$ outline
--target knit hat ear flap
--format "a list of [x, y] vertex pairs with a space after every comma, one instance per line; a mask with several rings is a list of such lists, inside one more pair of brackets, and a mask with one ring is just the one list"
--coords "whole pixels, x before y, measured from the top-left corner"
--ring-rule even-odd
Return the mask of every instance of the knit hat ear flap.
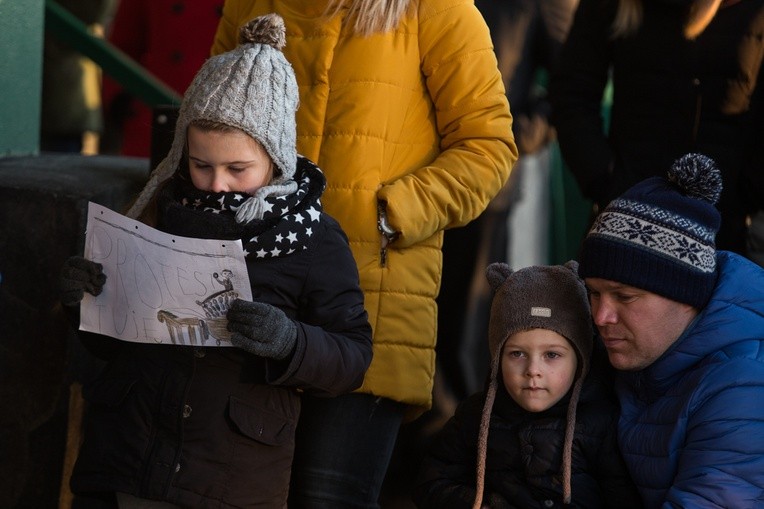
[[[499, 357], [499, 353], [491, 352], [491, 367], [490, 380], [486, 395], [479, 431], [478, 442], [476, 481], [476, 494], [473, 505], [473, 509], [481, 509], [484, 491], [486, 455], [487, 451], [487, 440], [491, 414], [497, 390]], [[489, 265], [486, 269], [486, 277], [494, 295], [514, 271], [505, 263], [496, 262]], [[501, 345], [497, 348], [501, 349]]]
[[[578, 354], [584, 358], [579, 358], [579, 375], [575, 382], [571, 392], [566, 419], [566, 429], [564, 439], [562, 464], [563, 470], [562, 474], [563, 486], [563, 503], [570, 504], [572, 500], [572, 444], [575, 431], [575, 425], [577, 412], [577, 408], [585, 376], [588, 372], [590, 359], [586, 357], [591, 355], [591, 352], [585, 350]], [[576, 278], [583, 283], [578, 274], [579, 263], [575, 260], [571, 260], [562, 265], [575, 274]]]

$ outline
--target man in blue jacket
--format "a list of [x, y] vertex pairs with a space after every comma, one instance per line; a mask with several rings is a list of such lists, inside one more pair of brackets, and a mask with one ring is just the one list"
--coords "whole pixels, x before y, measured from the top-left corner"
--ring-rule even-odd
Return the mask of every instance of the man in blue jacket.
[[653, 177], [638, 183], [602, 210], [582, 244], [579, 271], [589, 287], [593, 318], [612, 364], [617, 369], [616, 386], [622, 409], [619, 424], [619, 442], [624, 458], [648, 508], [743, 508], [764, 507], [764, 282], [764, 269], [731, 252], [716, 251], [714, 240], [722, 219], [714, 206], [721, 192], [721, 177], [713, 161], [699, 154], [687, 154], [675, 162], [666, 178]]

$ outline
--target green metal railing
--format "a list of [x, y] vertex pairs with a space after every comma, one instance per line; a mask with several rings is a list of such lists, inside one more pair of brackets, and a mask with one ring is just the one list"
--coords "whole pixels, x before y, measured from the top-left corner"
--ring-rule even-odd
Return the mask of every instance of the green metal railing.
[[68, 43], [75, 49], [95, 62], [108, 75], [118, 82], [131, 94], [151, 107], [163, 105], [179, 105], [182, 97], [146, 70], [132, 58], [103, 39], [91, 34], [86, 25], [68, 11], [52, 0], [45, 0], [45, 29], [55, 37]]
[[0, 61], [0, 158], [11, 156], [24, 156], [36, 154], [39, 148], [42, 73], [43, 27], [44, 8], [42, 0], [0, 0], [0, 46], [3, 55]]

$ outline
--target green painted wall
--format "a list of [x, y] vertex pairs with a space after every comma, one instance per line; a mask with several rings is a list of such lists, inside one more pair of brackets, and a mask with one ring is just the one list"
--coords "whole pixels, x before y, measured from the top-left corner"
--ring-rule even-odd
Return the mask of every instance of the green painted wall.
[[42, 53], [44, 26], [44, 0], [0, 0], [0, 115], [0, 157], [12, 155], [35, 155], [39, 150], [40, 113], [42, 73]]

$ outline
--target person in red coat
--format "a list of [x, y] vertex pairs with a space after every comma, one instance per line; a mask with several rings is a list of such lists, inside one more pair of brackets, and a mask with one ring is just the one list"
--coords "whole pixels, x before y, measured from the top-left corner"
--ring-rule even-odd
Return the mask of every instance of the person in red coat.
[[[207, 58], [222, 11], [223, 0], [121, 0], [107, 34], [109, 42], [135, 60], [148, 71], [182, 96], [203, 63]], [[123, 156], [150, 157], [152, 112], [150, 107], [133, 97], [114, 80], [104, 75], [103, 92], [103, 104], [106, 120], [121, 139], [114, 150]]]

